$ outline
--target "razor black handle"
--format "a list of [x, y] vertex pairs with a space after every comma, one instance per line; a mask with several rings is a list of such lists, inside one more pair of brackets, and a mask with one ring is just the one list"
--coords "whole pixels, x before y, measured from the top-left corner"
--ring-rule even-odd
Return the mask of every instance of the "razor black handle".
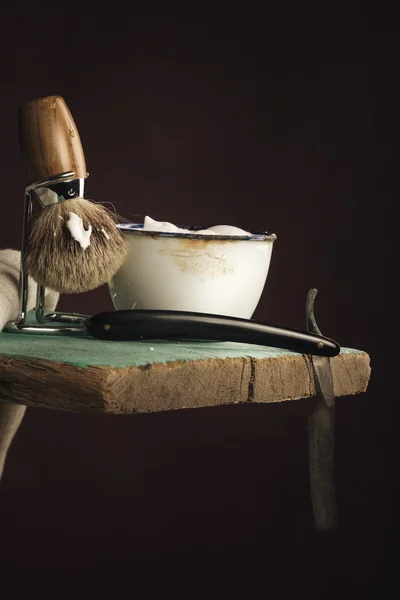
[[340, 353], [340, 347], [338, 343], [331, 339], [303, 331], [273, 326], [245, 319], [211, 314], [179, 311], [157, 310], [116, 310], [118, 311], [105, 312], [92, 316], [87, 322], [87, 332], [97, 339], [113, 341], [135, 341], [155, 339], [190, 339], [212, 341], [230, 341], [274, 347], [304, 354], [332, 357]]

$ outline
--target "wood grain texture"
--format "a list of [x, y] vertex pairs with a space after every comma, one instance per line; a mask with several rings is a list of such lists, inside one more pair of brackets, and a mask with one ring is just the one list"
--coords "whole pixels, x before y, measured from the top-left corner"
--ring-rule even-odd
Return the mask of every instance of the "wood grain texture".
[[83, 178], [87, 176], [85, 159], [78, 130], [71, 114], [63, 98], [58, 95], [32, 99], [21, 106], [19, 112], [19, 127], [20, 145], [24, 160], [29, 183], [40, 181], [65, 172], [74, 171], [77, 177]]
[[[85, 412], [102, 412], [126, 414], [204, 407], [249, 402], [278, 402], [315, 396], [315, 386], [309, 357], [292, 353], [276, 354], [266, 358], [256, 358], [250, 355], [224, 358], [215, 357], [182, 361], [155, 362], [139, 366], [112, 367], [99, 365], [83, 367], [53, 361], [19, 357], [0, 356], [0, 394], [4, 400], [29, 406], [61, 410]], [[347, 350], [332, 360], [335, 396], [341, 396], [360, 393], [366, 390], [370, 376], [369, 355], [363, 352]]]

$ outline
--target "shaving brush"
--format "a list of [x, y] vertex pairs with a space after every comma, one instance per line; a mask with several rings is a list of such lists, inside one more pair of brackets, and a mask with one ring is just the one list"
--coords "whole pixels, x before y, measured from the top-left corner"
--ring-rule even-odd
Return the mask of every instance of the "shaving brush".
[[50, 96], [32, 100], [22, 105], [19, 111], [19, 130], [21, 150], [30, 184], [35, 184], [35, 193], [44, 208], [35, 221], [29, 234], [25, 254], [25, 268], [35, 281], [45, 287], [61, 293], [80, 293], [96, 288], [109, 281], [122, 265], [127, 255], [127, 240], [117, 227], [117, 216], [103, 206], [83, 198], [84, 181], [87, 176], [85, 159], [79, 134], [72, 116], [64, 100], [59, 96]]

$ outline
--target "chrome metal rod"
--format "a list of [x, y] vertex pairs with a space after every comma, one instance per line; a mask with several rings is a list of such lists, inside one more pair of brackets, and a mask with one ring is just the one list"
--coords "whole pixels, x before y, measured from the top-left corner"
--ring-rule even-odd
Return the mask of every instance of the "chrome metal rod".
[[53, 322], [63, 324], [61, 323], [68, 324], [84, 327], [90, 316], [76, 313], [63, 313], [59, 312], [45, 313], [45, 288], [40, 285], [37, 290], [36, 306], [35, 315], [37, 322], [42, 325], [45, 325]]
[[25, 191], [23, 221], [22, 233], [21, 254], [19, 286], [19, 310], [16, 322], [22, 326], [25, 322], [27, 309], [28, 291], [28, 274], [25, 267], [25, 262], [28, 239], [31, 231], [32, 207], [32, 196], [30, 191]]
[[75, 171], [71, 171], [69, 172], [65, 172], [55, 176], [49, 178], [44, 180], [34, 182], [26, 187], [24, 191], [29, 192], [34, 191], [39, 188], [46, 187], [50, 185], [55, 185], [55, 184], [74, 179]]
[[45, 327], [47, 326], [36, 324], [26, 324], [22, 326], [18, 326], [17, 322], [9, 322], [4, 329], [4, 331], [12, 333], [25, 334], [34, 334], [41, 335], [39, 334], [63, 335], [70, 334], [85, 336], [86, 338], [86, 328], [82, 326], [58, 326], [60, 327], [51, 326]]

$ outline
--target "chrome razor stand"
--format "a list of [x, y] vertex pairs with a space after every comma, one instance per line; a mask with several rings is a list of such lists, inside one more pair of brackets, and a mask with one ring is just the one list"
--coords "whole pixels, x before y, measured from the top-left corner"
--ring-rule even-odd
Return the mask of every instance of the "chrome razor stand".
[[82, 334], [86, 329], [85, 324], [89, 316], [73, 313], [66, 313], [54, 312], [45, 314], [45, 288], [38, 283], [35, 312], [36, 322], [27, 323], [28, 285], [28, 275], [25, 265], [26, 254], [29, 236], [31, 232], [32, 222], [33, 195], [36, 194], [43, 208], [51, 204], [75, 197], [83, 197], [85, 178], [75, 178], [75, 173], [70, 171], [45, 180], [33, 183], [25, 188], [22, 235], [21, 258], [19, 285], [19, 312], [16, 320], [8, 322], [4, 328], [4, 331], [16, 333], [43, 334]]

